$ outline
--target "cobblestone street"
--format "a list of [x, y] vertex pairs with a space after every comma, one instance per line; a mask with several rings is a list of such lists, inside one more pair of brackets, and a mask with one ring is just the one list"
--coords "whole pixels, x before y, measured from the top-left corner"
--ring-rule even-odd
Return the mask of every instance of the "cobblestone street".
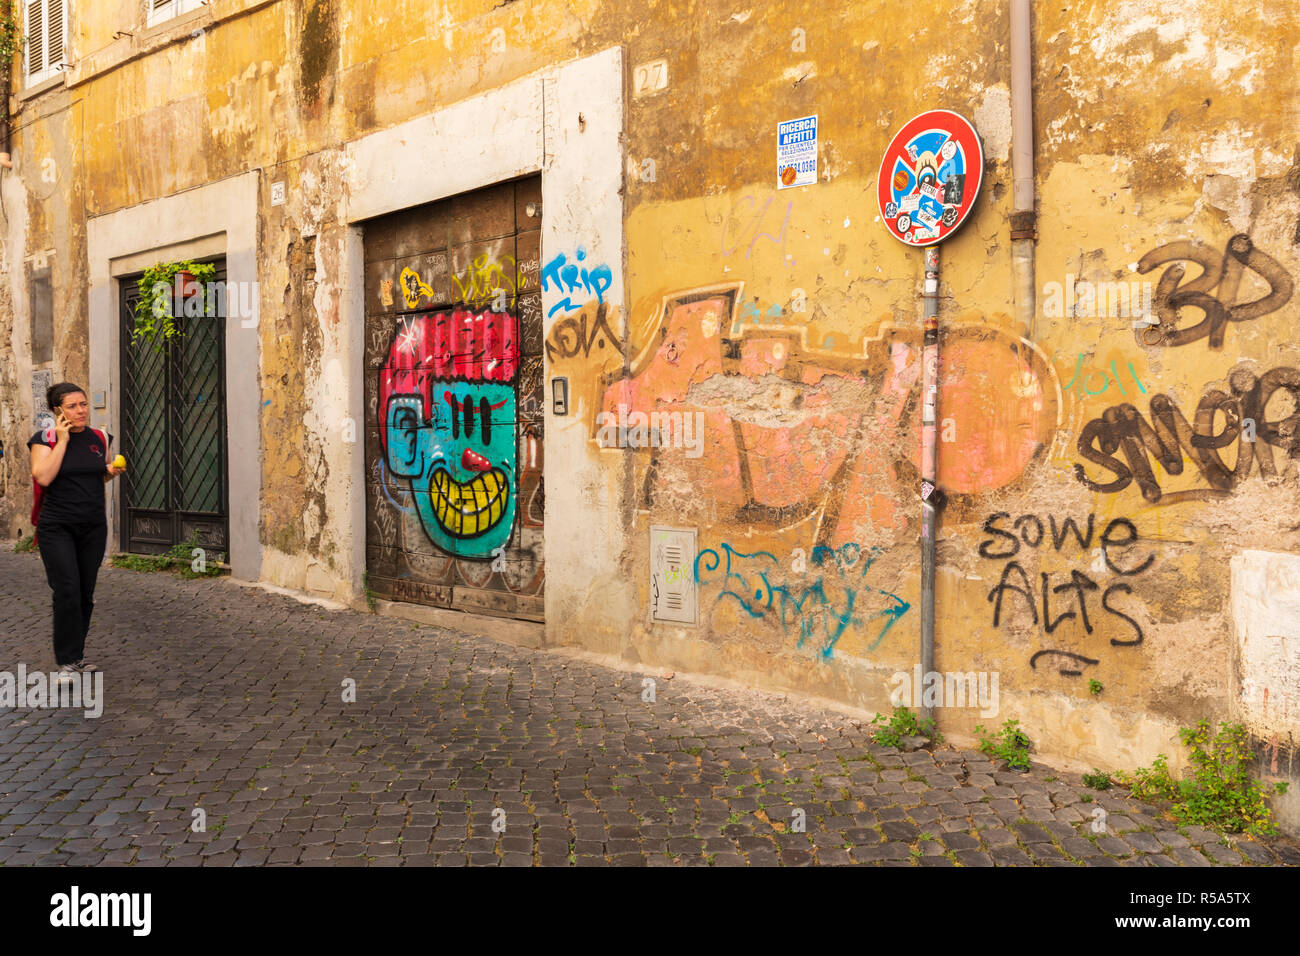
[[[999, 772], [977, 751], [900, 752], [869, 743], [867, 729], [850, 718], [759, 693], [714, 689], [681, 677], [656, 677], [654, 702], [643, 701], [643, 671], [608, 669], [565, 654], [533, 651], [365, 613], [330, 611], [226, 580], [195, 580], [103, 568], [86, 656], [104, 669], [105, 710], [98, 720], [69, 709], [0, 710], [0, 864], [262, 865], [267, 864], [392, 865], [760, 865], [785, 864], [1191, 866], [1300, 862], [1290, 841], [1222, 840], [1205, 829], [1179, 830], [1141, 805], [1103, 792], [1090, 800], [1078, 777], [1037, 766], [1030, 775]], [[38, 555], [0, 552], [0, 670], [52, 670], [49, 594]], [[1090, 832], [1097, 806], [1107, 811], [1107, 833]], [[793, 808], [803, 809], [807, 832], [792, 832]], [[347, 678], [356, 682], [356, 703], [342, 701]], [[206, 815], [206, 832], [191, 829], [196, 808]]]

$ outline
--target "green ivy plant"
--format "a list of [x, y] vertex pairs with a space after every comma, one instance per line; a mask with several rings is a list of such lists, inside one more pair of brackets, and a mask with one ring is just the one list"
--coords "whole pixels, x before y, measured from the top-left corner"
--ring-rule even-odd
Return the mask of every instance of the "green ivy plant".
[[19, 18], [16, 12], [17, 4], [12, 0], [0, 14], [0, 63], [6, 68], [10, 67], [14, 60], [20, 53], [25, 43]]
[[[0, 11], [0, 66], [8, 76], [11, 72], [14, 60], [20, 57], [25, 41], [19, 16], [17, 12], [18, 5], [14, 0], [10, 0]], [[7, 124], [10, 118], [7, 98], [0, 106], [0, 122]]]
[[1022, 770], [1028, 770], [1030, 766], [1029, 753], [1031, 742], [1025, 733], [1020, 729], [1018, 720], [1008, 719], [997, 734], [990, 733], [982, 724], [975, 726], [975, 733], [979, 739], [979, 750], [995, 758], [1005, 759], [1010, 767]]
[[[1209, 826], [1230, 832], [1242, 832], [1258, 836], [1272, 836], [1280, 829], [1272, 819], [1266, 789], [1248, 775], [1252, 754], [1246, 729], [1243, 724], [1220, 722], [1217, 732], [1212, 732], [1210, 722], [1202, 719], [1193, 727], [1178, 730], [1182, 741], [1190, 750], [1190, 775], [1176, 781], [1169, 772], [1166, 755], [1159, 754], [1150, 768], [1139, 768], [1131, 774], [1115, 774], [1116, 781], [1129, 787], [1132, 795], [1146, 801], [1170, 800], [1172, 812], [1180, 824]], [[1272, 787], [1275, 793], [1285, 793], [1288, 785], [1280, 782]]]
[[[161, 351], [176, 337], [181, 334], [172, 311], [176, 273], [188, 271], [203, 288], [214, 279], [216, 270], [213, 264], [186, 260], [181, 262], [157, 263], [146, 270], [138, 282], [139, 297], [135, 309], [135, 320], [131, 342], [133, 346], [142, 340], [151, 343], [156, 351]], [[208, 296], [203, 296], [205, 315], [213, 315], [212, 304]]]
[[936, 721], [931, 718], [918, 720], [917, 715], [905, 707], [899, 706], [894, 709], [893, 716], [887, 719], [880, 713], [876, 714], [871, 723], [878, 728], [872, 731], [872, 737], [875, 742], [884, 746], [900, 747], [902, 738], [909, 736], [919, 736], [927, 738], [933, 743], [942, 743], [944, 739], [942, 735], [937, 729]]

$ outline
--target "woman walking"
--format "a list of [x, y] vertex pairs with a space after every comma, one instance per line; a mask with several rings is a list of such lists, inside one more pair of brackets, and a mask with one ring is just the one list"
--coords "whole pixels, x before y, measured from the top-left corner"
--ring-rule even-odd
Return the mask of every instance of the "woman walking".
[[107, 451], [113, 435], [88, 427], [90, 407], [84, 390], [71, 382], [56, 383], [47, 392], [47, 404], [56, 416], [55, 428], [37, 433], [29, 440], [33, 478], [43, 489], [36, 528], [36, 540], [53, 595], [53, 637], [55, 658], [61, 673], [90, 672], [99, 669], [84, 660], [84, 647], [94, 603], [93, 598], [98, 571], [106, 551], [107, 531], [104, 484], [126, 469], [111, 462]]

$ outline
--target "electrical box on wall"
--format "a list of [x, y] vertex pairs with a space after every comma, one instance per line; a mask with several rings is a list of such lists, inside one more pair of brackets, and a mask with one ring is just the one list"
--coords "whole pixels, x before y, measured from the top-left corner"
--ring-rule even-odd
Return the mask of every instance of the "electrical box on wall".
[[650, 526], [650, 558], [652, 619], [656, 621], [695, 624], [697, 620], [697, 588], [694, 576], [694, 562], [696, 551], [696, 530], [660, 526]]

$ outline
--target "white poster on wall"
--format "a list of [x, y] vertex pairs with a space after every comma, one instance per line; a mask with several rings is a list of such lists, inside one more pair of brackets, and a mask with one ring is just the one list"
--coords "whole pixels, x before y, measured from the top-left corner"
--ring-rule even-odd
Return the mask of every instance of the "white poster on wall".
[[33, 411], [34, 429], [39, 431], [54, 425], [55, 419], [46, 402], [46, 393], [53, 383], [51, 370], [45, 369], [32, 372]]
[[813, 115], [778, 123], [777, 165], [778, 173], [778, 189], [817, 184], [817, 171], [818, 115]]

